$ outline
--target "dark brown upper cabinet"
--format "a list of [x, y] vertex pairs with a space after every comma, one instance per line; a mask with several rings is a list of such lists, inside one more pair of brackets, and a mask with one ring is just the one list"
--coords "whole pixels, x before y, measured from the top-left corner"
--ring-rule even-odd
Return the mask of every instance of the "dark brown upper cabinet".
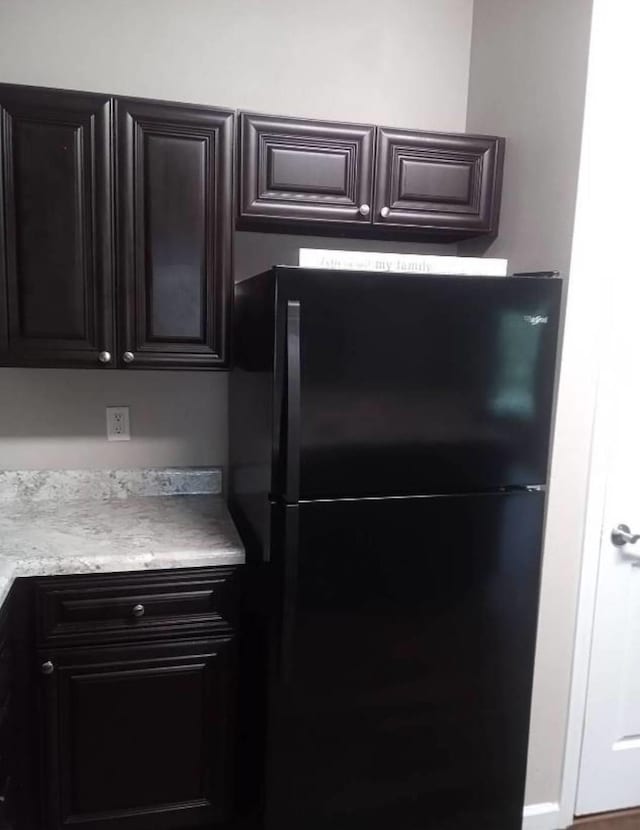
[[223, 366], [227, 359], [227, 315], [231, 286], [232, 185], [234, 132], [234, 112], [201, 107], [130, 99], [117, 99], [118, 165], [119, 265], [120, 312], [118, 345], [119, 357], [129, 367], [212, 368]]
[[480, 235], [495, 235], [498, 227], [504, 140], [493, 137], [425, 132], [248, 114], [240, 115], [238, 228], [242, 228], [386, 238], [420, 238], [430, 241], [452, 241]]
[[353, 226], [369, 224], [373, 191], [373, 165], [375, 128], [371, 126], [316, 121], [242, 113], [240, 120], [239, 226], [251, 228], [305, 225], [321, 228], [327, 224]]
[[238, 191], [234, 190], [235, 112], [201, 106], [0, 84], [0, 365], [121, 368], [224, 369], [228, 364], [228, 341], [232, 280], [232, 237], [234, 217], [239, 228], [372, 238], [450, 241], [497, 233], [505, 140], [493, 137], [436, 133], [245, 113], [239, 116]]
[[498, 226], [504, 146], [504, 139], [493, 137], [436, 133], [378, 128], [377, 138], [375, 191], [373, 223], [386, 227], [413, 228], [437, 233], [459, 239], [479, 235], [496, 235]]
[[233, 216], [234, 113], [211, 108], [12, 85], [0, 85], [0, 363], [4, 365], [224, 369], [227, 359], [227, 319], [231, 286], [231, 240]]
[[15, 365], [44, 365], [85, 366], [99, 365], [100, 353], [111, 354], [114, 346], [111, 174], [111, 101], [107, 96], [4, 85], [0, 85], [0, 362]]

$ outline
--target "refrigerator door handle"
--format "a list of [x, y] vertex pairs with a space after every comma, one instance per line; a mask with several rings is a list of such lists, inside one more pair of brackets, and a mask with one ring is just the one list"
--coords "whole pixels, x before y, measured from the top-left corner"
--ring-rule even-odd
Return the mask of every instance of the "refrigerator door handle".
[[287, 512], [286, 525], [284, 537], [284, 558], [282, 572], [282, 594], [281, 617], [280, 650], [280, 681], [286, 685], [292, 678], [293, 668], [294, 641], [296, 625], [296, 620], [298, 585], [298, 569], [299, 517], [297, 508], [288, 508]]
[[286, 460], [284, 498], [287, 503], [296, 503], [299, 499], [300, 466], [301, 382], [300, 329], [300, 318], [301, 306], [299, 301], [288, 301], [286, 317], [286, 395], [285, 405], [286, 417]]

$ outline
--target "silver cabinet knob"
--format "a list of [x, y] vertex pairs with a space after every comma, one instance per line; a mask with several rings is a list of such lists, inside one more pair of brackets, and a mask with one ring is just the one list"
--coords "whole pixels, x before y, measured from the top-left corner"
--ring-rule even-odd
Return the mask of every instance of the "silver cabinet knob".
[[131, 613], [133, 617], [138, 618], [144, 616], [145, 610], [144, 605], [140, 604], [137, 604], [133, 606]]
[[100, 362], [104, 364], [108, 364], [111, 360], [111, 353], [107, 351], [101, 351], [98, 356], [99, 363]]
[[41, 673], [44, 675], [51, 675], [54, 671], [54, 664], [50, 661], [45, 661], [41, 666]]
[[129, 363], [133, 362], [135, 358], [134, 354], [130, 351], [125, 351], [123, 355], [123, 359], [125, 363]]
[[383, 218], [387, 218], [390, 214], [390, 210], [388, 206], [383, 206], [381, 209], [380, 214]]
[[629, 527], [625, 524], [620, 524], [611, 531], [611, 540], [614, 545], [618, 547], [622, 547], [627, 544], [635, 544], [640, 538], [640, 534], [632, 534]]
[[363, 204], [359, 207], [359, 213], [363, 216], [368, 216], [370, 213], [370, 207], [367, 203]]

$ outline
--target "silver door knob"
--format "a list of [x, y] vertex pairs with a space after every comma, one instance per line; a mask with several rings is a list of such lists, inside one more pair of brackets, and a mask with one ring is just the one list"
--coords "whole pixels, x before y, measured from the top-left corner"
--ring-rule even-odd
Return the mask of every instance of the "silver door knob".
[[370, 206], [367, 204], [362, 204], [359, 208], [359, 213], [363, 216], [368, 216], [370, 213]]
[[134, 354], [130, 351], [125, 351], [123, 355], [123, 359], [125, 363], [129, 363], [133, 362], [135, 358]]
[[611, 541], [615, 546], [622, 547], [627, 544], [635, 544], [640, 538], [640, 534], [632, 534], [629, 527], [625, 524], [620, 524], [611, 531]]
[[50, 661], [45, 661], [41, 666], [41, 671], [43, 675], [51, 675], [54, 670], [54, 664]]
[[100, 363], [106, 364], [110, 362], [111, 360], [111, 353], [107, 351], [101, 351], [98, 356], [98, 359]]
[[380, 214], [383, 218], [387, 218], [389, 216], [390, 212], [390, 208], [387, 206], [383, 206], [381, 209]]
[[136, 604], [132, 609], [132, 616], [138, 618], [144, 616], [145, 610], [144, 605], [140, 604]]

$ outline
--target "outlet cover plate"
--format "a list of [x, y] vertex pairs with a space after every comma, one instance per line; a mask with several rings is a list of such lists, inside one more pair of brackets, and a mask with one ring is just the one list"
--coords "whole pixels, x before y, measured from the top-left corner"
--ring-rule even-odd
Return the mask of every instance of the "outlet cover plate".
[[130, 441], [130, 427], [129, 406], [106, 407], [107, 441]]

